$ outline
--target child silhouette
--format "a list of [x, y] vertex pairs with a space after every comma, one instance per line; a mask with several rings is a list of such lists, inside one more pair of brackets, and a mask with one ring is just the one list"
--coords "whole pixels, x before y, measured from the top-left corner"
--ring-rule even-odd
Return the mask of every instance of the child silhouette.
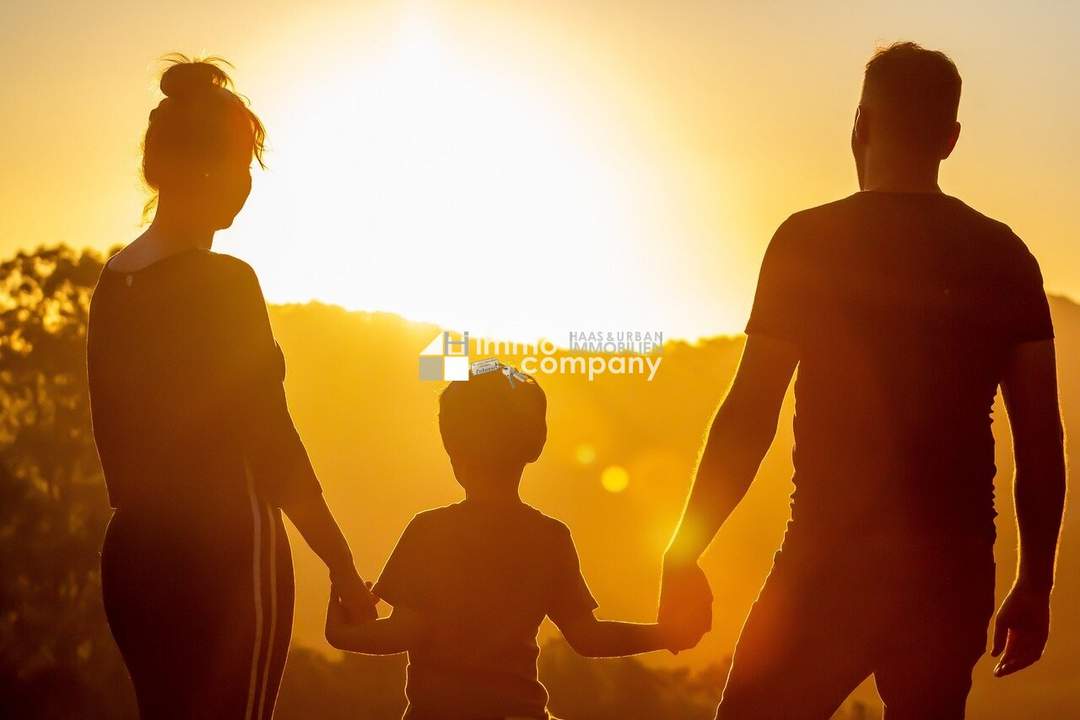
[[546, 396], [534, 379], [493, 359], [474, 364], [469, 382], [452, 382], [440, 396], [439, 429], [456, 478], [467, 494], [463, 502], [418, 513], [405, 529], [373, 590], [394, 608], [389, 618], [352, 624], [333, 593], [329, 606], [325, 636], [334, 648], [368, 654], [409, 653], [406, 719], [548, 718], [546, 690], [537, 678], [537, 632], [545, 615], [551, 618], [577, 653], [591, 657], [623, 656], [663, 649], [676, 651], [694, 646], [705, 629], [692, 635], [657, 625], [597, 620], [593, 614], [597, 605], [581, 573], [577, 553], [568, 527], [522, 502], [517, 492], [524, 466], [538, 459], [546, 440]]

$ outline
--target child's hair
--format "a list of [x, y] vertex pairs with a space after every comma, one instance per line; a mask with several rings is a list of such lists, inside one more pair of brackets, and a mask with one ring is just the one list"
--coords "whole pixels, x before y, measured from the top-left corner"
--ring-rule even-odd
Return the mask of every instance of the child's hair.
[[144, 208], [144, 217], [154, 206], [162, 184], [169, 176], [193, 170], [200, 171], [233, 154], [240, 156], [246, 151], [248, 163], [252, 155], [264, 168], [265, 129], [260, 120], [250, 109], [245, 98], [233, 92], [231, 79], [221, 65], [229, 66], [228, 61], [215, 57], [191, 59], [177, 52], [162, 59], [171, 64], [160, 77], [160, 88], [165, 97], [150, 114], [143, 144], [142, 172], [144, 181], [154, 194]]
[[472, 376], [468, 381], [452, 381], [439, 396], [439, 426], [444, 446], [451, 459], [485, 467], [503, 467], [534, 462], [539, 456], [546, 441], [546, 394], [532, 378], [502, 365], [495, 371]]

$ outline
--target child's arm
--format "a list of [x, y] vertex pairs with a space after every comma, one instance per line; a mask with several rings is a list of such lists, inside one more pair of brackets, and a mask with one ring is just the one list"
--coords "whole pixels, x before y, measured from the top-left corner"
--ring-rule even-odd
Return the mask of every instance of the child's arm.
[[700, 635], [694, 638], [681, 637], [656, 623], [638, 623], [598, 620], [591, 611], [585, 611], [567, 618], [559, 618], [555, 622], [572, 648], [579, 654], [586, 657], [619, 657], [666, 649], [675, 652], [693, 647], [700, 639]]
[[580, 563], [569, 529], [560, 523], [551, 550], [555, 571], [551, 583], [552, 590], [549, 598], [548, 613], [573, 649], [581, 655], [588, 657], [619, 657], [666, 649], [676, 652], [695, 646], [708, 629], [706, 625], [684, 629], [653, 623], [646, 624], [598, 620], [593, 613], [597, 605], [581, 572]]
[[389, 617], [358, 623], [350, 623], [344, 608], [336, 597], [332, 592], [327, 613], [325, 636], [330, 645], [341, 650], [374, 655], [387, 655], [405, 652], [416, 645], [424, 630], [423, 620], [417, 612], [404, 607], [395, 607]]

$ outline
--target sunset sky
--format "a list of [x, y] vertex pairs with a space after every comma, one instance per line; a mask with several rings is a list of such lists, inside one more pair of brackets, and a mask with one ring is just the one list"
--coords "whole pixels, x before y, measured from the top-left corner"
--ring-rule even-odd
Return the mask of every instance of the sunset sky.
[[866, 59], [879, 44], [907, 38], [951, 53], [964, 78], [961, 141], [942, 174], [943, 190], [1012, 225], [1041, 261], [1048, 291], [1079, 297], [1080, 99], [1080, 9], [1070, 2], [882, 3], [869, 9], [849, 3], [631, 2], [213, 2], [193, 0], [184, 3], [7, 2], [0, 12], [0, 58], [7, 80], [0, 85], [0, 253], [60, 242], [103, 249], [135, 238], [146, 193], [138, 177], [139, 145], [148, 113], [158, 101], [159, 57], [168, 52], [221, 55], [236, 65], [235, 80], [270, 130], [269, 171], [257, 173], [249, 205], [214, 247], [252, 262], [271, 302], [322, 300], [357, 309], [390, 311], [462, 330], [525, 338], [543, 334], [561, 342], [570, 330], [639, 328], [687, 338], [742, 330], [762, 252], [774, 228], [790, 213], [856, 190], [847, 138]]

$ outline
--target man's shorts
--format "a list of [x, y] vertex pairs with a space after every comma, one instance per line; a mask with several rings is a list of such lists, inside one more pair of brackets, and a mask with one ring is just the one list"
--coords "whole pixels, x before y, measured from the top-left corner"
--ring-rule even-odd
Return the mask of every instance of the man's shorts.
[[787, 540], [742, 629], [717, 716], [718, 720], [827, 720], [862, 680], [873, 674], [886, 709], [885, 720], [957, 720], [963, 717], [973, 666], [986, 650], [988, 625], [994, 610], [994, 567], [992, 547], [944, 543], [916, 549], [900, 540], [865, 547], [855, 543], [806, 549]]

